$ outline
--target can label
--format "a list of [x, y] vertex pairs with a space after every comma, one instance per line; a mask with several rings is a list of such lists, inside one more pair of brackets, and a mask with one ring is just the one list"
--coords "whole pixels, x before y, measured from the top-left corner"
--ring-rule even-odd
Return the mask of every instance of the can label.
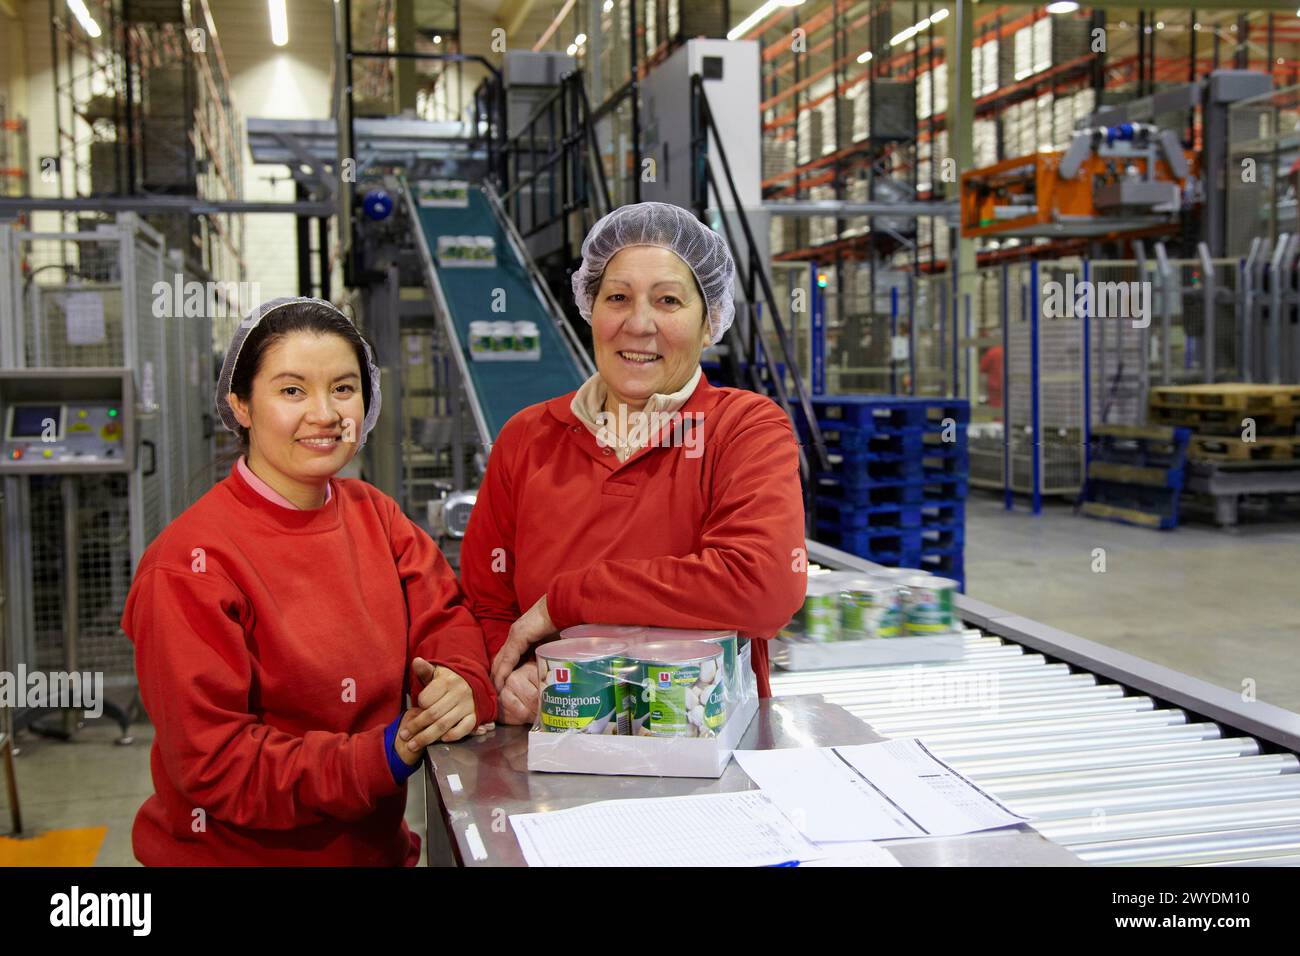
[[868, 638], [890, 638], [899, 636], [901, 632], [901, 611], [898, 590], [893, 588], [881, 588], [877, 590], [845, 590], [841, 596], [841, 623], [844, 637], [861, 636]]
[[610, 659], [574, 662], [538, 659], [541, 681], [541, 726], [543, 731], [558, 733], [581, 732], [599, 734], [614, 734], [617, 730], [615, 710], [617, 679]]
[[738, 638], [734, 636], [710, 642], [721, 647], [723, 651], [721, 661], [724, 677], [722, 686], [726, 689], [726, 702], [736, 702], [739, 697], [739, 677], [737, 661], [738, 653]]
[[834, 642], [840, 640], [840, 613], [838, 593], [807, 595], [804, 605], [805, 629], [806, 636], [809, 640], [820, 643]]
[[725, 675], [719, 671], [717, 661], [708, 661], [702, 664], [668, 664], [648, 663], [644, 665], [648, 695], [648, 712], [647, 724], [651, 736], [712, 737], [726, 720], [726, 706], [724, 684]]
[[957, 629], [957, 621], [953, 604], [953, 590], [949, 588], [930, 588], [908, 585], [904, 612], [905, 628], [908, 633], [917, 635], [947, 633]]

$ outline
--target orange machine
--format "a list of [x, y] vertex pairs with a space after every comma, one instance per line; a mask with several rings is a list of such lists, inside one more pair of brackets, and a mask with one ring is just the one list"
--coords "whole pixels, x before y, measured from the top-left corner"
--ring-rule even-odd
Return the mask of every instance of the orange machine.
[[961, 229], [966, 236], [1093, 236], [1168, 223], [1181, 209], [1183, 192], [1191, 174], [1189, 157], [1172, 133], [1136, 123], [1079, 132], [1068, 149], [1035, 153], [964, 173], [961, 178]]

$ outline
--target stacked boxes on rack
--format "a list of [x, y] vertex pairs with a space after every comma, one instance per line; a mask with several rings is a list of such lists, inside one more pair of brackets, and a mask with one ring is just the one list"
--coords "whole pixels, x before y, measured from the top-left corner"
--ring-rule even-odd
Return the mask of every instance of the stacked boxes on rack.
[[967, 495], [969, 463], [966, 436], [971, 412], [967, 400], [884, 395], [816, 396], [811, 402], [831, 459], [831, 470], [817, 473], [814, 494], [815, 538], [823, 542], [884, 565], [920, 568], [964, 583], [964, 503]]

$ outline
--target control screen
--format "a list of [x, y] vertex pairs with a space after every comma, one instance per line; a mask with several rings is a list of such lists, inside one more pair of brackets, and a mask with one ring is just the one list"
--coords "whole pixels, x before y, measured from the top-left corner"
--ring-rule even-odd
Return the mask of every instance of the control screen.
[[62, 405], [18, 405], [13, 407], [6, 439], [11, 440], [24, 440], [37, 441], [42, 440], [46, 432], [44, 423], [48, 420], [53, 420], [54, 426], [53, 440], [57, 441], [62, 438]]

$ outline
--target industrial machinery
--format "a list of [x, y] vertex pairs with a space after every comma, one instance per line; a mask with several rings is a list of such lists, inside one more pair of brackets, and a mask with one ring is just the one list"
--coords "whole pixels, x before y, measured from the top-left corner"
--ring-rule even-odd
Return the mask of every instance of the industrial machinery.
[[[212, 484], [214, 447], [210, 407], [214, 370], [211, 302], [196, 316], [177, 309], [175, 291], [200, 274], [166, 249], [163, 237], [133, 214], [124, 212], [112, 223], [98, 222], [82, 231], [47, 233], [4, 224], [0, 228], [0, 476], [3, 480], [4, 630], [7, 667], [103, 674], [106, 714], [116, 719], [125, 744], [136, 693], [133, 651], [119, 624], [133, 572], [146, 546], [168, 523]], [[18, 727], [31, 726], [42, 714], [24, 709], [15, 716]], [[61, 735], [75, 730], [75, 719], [66, 717]]]
[[1110, 127], [1102, 126], [1078, 131], [1066, 151], [1041, 151], [962, 174], [961, 222], [964, 234], [972, 236], [1099, 236], [1168, 223], [1182, 208], [1182, 195], [1196, 157], [1185, 153], [1173, 132], [1147, 124], [1125, 123]]

